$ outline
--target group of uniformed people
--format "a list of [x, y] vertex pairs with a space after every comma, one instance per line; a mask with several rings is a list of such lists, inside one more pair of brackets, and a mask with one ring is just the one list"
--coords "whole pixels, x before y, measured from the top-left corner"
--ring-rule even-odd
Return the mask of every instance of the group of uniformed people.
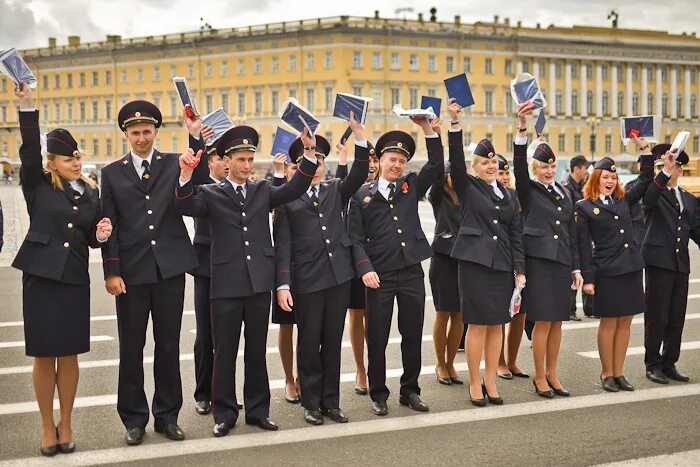
[[[186, 272], [194, 275], [197, 334], [195, 342], [196, 412], [214, 415], [214, 436], [228, 435], [244, 409], [246, 423], [271, 431], [279, 428], [270, 417], [270, 393], [266, 362], [266, 343], [271, 306], [274, 321], [297, 326], [297, 386], [290, 363], [285, 396], [289, 402], [302, 402], [306, 423], [319, 426], [326, 418], [341, 423], [349, 421], [340, 404], [340, 358], [346, 311], [350, 308], [350, 334], [357, 365], [356, 394], [369, 394], [375, 415], [388, 414], [385, 353], [396, 301], [403, 367], [398, 402], [416, 411], [428, 411], [419, 386], [425, 295], [422, 261], [430, 258], [429, 277], [437, 313], [434, 329], [437, 380], [443, 384], [464, 384], [453, 364], [465, 326], [469, 397], [473, 405], [502, 404], [495, 378], [529, 377], [514, 362], [526, 318], [533, 323], [534, 389], [540, 397], [569, 396], [556, 371], [562, 323], [570, 318], [572, 297], [579, 288], [594, 299], [592, 314], [601, 318], [598, 338], [602, 387], [607, 391], [634, 390], [622, 372], [632, 316], [645, 311], [647, 378], [660, 383], [689, 379], [676, 369], [688, 287], [688, 239], [700, 241], [696, 199], [676, 186], [687, 156], [634, 139], [640, 153], [641, 175], [627, 191], [620, 185], [612, 158], [599, 159], [583, 187], [580, 201], [555, 180], [557, 158], [549, 144], [539, 143], [527, 167], [527, 107], [519, 106], [514, 151], [515, 190], [510, 187], [509, 165], [487, 138], [478, 142], [467, 171], [458, 103], [449, 100], [448, 164], [444, 159], [440, 120], [412, 119], [424, 132], [428, 159], [417, 174], [404, 169], [416, 151], [416, 142], [404, 131], [388, 131], [372, 145], [351, 114], [350, 126], [354, 135], [354, 162], [350, 171], [341, 164], [334, 180], [324, 181], [325, 161], [331, 150], [330, 142], [305, 130], [289, 149], [290, 163], [277, 154], [274, 181], [250, 181], [259, 136], [256, 130], [243, 124], [230, 129], [212, 146], [204, 145], [213, 132], [199, 118], [185, 117], [190, 147], [184, 154], [162, 153], [153, 147], [163, 118], [157, 106], [142, 100], [126, 103], [118, 114], [118, 123], [132, 151], [103, 168], [101, 190], [81, 174], [81, 152], [69, 131], [59, 128], [47, 134], [47, 162], [43, 166], [38, 118], [28, 85], [14, 91], [19, 100], [22, 168], [19, 174], [32, 223], [13, 265], [22, 270], [26, 350], [34, 359], [34, 384], [43, 424], [41, 453], [47, 456], [75, 450], [70, 416], [78, 382], [77, 354], [89, 351], [89, 300], [88, 247], [102, 248], [106, 288], [116, 299], [120, 354], [117, 410], [126, 429], [126, 444], [141, 444], [150, 415], [144, 387], [143, 352], [149, 315], [153, 321], [155, 390], [151, 406], [155, 431], [175, 441], [186, 437], [177, 422], [182, 403], [179, 350]], [[432, 246], [421, 228], [418, 204], [429, 193], [437, 222]], [[245, 335], [243, 405], [236, 394], [236, 363], [242, 323]], [[630, 209], [641, 201], [645, 219], [644, 240], [635, 235]], [[515, 288], [523, 290], [523, 308], [516, 314], [509, 304]], [[57, 427], [53, 415], [53, 392], [57, 385], [62, 415]], [[195, 236], [191, 243], [182, 216], [195, 218]], [[365, 374], [363, 353], [365, 341], [369, 360]], [[509, 335], [504, 346], [503, 326], [509, 323]], [[479, 368], [482, 356], [486, 356], [483, 380]], [[646, 305], [642, 270], [646, 264]], [[654, 156], [661, 170], [654, 177]]]

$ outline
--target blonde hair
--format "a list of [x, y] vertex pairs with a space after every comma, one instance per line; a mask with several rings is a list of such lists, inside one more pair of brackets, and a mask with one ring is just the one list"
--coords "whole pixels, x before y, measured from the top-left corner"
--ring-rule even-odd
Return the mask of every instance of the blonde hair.
[[[61, 176], [59, 175], [57, 171], [49, 167], [48, 162], [44, 170], [50, 175], [51, 179], [51, 183], [54, 188], [63, 191], [65, 190]], [[80, 180], [81, 180], [92, 189], [96, 188], [95, 182], [81, 173]], [[47, 161], [55, 161], [57, 154], [47, 153]], [[80, 152], [80, 157], [82, 157], [84, 153]]]

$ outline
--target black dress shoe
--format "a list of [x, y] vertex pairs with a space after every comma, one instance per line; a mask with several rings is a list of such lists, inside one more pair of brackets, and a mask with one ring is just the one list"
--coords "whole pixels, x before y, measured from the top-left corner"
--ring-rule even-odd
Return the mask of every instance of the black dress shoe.
[[219, 423], [215, 425], [213, 429], [213, 433], [215, 437], [222, 437], [228, 435], [233, 426], [226, 423]]
[[489, 403], [496, 405], [502, 405], [504, 404], [504, 400], [499, 396], [497, 397], [493, 397], [489, 395], [484, 384], [482, 384], [482, 390], [483, 394], [485, 394], [487, 398]]
[[513, 374], [510, 372], [502, 374], [497, 374], [498, 377], [505, 380], [512, 380], [513, 378]]
[[469, 389], [470, 401], [472, 405], [479, 407], [483, 407], [486, 406], [486, 397], [482, 397], [481, 399], [475, 399], [471, 394], [470, 387]]
[[524, 372], [520, 371], [521, 372], [511, 372], [513, 376], [521, 378], [529, 378], [530, 376], [530, 375]]
[[669, 378], [681, 382], [689, 382], [691, 378], [687, 375], [682, 373], [675, 367], [663, 369], [663, 373]]
[[462, 385], [464, 384], [463, 380], [458, 377], [454, 377], [450, 376], [451, 383], [454, 384], [458, 385]]
[[634, 386], [629, 383], [623, 375], [619, 375], [621, 376], [615, 377], [615, 381], [620, 390], [627, 391], [634, 391]]
[[127, 428], [125, 436], [125, 440], [127, 445], [138, 445], [142, 443], [145, 433], [145, 429], [142, 427], [135, 427], [131, 428]]
[[312, 410], [304, 409], [304, 418], [306, 422], [312, 425], [322, 425], [324, 422], [320, 410], [316, 409]]
[[254, 425], [264, 430], [271, 431], [275, 431], [279, 430], [279, 426], [268, 417], [257, 420], [252, 420], [246, 419], [246, 424], [250, 425]]
[[163, 435], [167, 438], [171, 440], [177, 441], [181, 441], [185, 439], [185, 435], [181, 428], [175, 423], [168, 423], [162, 426], [160, 425], [154, 425], [154, 430], [155, 432]]
[[357, 386], [354, 388], [354, 392], [359, 395], [367, 395], [368, 393], [368, 388], [365, 387], [363, 388]]
[[406, 396], [401, 395], [399, 398], [399, 403], [402, 405], [408, 406], [410, 409], [421, 412], [428, 412], [429, 410], [428, 406], [425, 404], [417, 393], [413, 393]]
[[562, 387], [563, 388], [555, 388], [547, 379], [547, 382], [550, 387], [554, 393], [556, 395], [564, 397], [568, 397], [570, 396], [570, 392], [566, 389]]
[[296, 404], [300, 402], [300, 397], [298, 394], [293, 396], [288, 396], [290, 395], [285, 394], [285, 400], [290, 403], [292, 404]]
[[322, 409], [321, 413], [333, 421], [337, 423], [348, 423], [348, 418], [340, 408], [334, 408], [332, 409]]
[[382, 401], [373, 401], [372, 406], [372, 410], [374, 414], [380, 416], [384, 416], [388, 414], [388, 406], [386, 401]]
[[[74, 453], [76, 446], [75, 442], [71, 440], [70, 442], [64, 443], [58, 443], [57, 445], [59, 453], [60, 452], [66, 454]], [[59, 437], [58, 426], [56, 429], [56, 437], [58, 441]]]
[[40, 446], [40, 451], [41, 455], [47, 457], [51, 457], [55, 456], [58, 452], [58, 444], [46, 447]]
[[547, 390], [543, 391], [540, 390], [537, 385], [535, 380], [533, 378], [533, 385], [538, 396], [549, 399], [553, 399], [555, 395], [554, 390], [553, 392], [551, 388]]
[[204, 401], [197, 401], [195, 404], [195, 412], [201, 415], [206, 415], [210, 413], [211, 411], [211, 406], [210, 401], [202, 400]]
[[653, 370], [647, 370], [645, 375], [647, 379], [651, 380], [653, 382], [660, 384], [669, 384], [669, 380], [661, 369], [655, 369]]
[[570, 316], [570, 320], [573, 321], [581, 321], [581, 318], [576, 315], [576, 313], [572, 313]]
[[448, 377], [441, 377], [439, 376], [437, 368], [436, 367], [435, 372], [437, 380], [440, 384], [447, 385], [451, 385], [452, 383], [451, 379], [448, 375]]
[[609, 376], [605, 378], [601, 377], [601, 383], [602, 387], [605, 391], [612, 392], [618, 392], [619, 390], [615, 377]]

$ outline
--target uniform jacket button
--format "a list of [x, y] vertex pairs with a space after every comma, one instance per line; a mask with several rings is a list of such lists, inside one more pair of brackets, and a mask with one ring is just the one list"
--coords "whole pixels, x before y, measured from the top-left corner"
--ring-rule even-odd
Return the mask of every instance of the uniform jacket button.
[[157, 241], [156, 243], [156, 240], [151, 240], [151, 244], [154, 245], [156, 245]]
[[64, 242], [63, 246], [66, 248], [68, 248], [70, 246], [69, 242]]

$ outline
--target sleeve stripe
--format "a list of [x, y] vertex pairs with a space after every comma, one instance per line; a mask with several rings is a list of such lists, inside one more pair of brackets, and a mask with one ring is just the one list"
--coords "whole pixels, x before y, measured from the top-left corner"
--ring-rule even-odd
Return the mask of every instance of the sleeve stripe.
[[117, 261], [121, 260], [117, 257], [110, 257], [112, 258], [107, 258], [102, 262], [105, 263], [112, 261]]

